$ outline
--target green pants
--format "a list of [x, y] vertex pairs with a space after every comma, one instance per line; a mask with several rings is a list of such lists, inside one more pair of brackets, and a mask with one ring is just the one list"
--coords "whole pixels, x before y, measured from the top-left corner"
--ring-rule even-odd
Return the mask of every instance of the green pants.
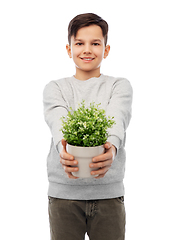
[[51, 236], [51, 240], [84, 240], [86, 231], [91, 240], [125, 240], [125, 216], [124, 197], [102, 200], [68, 200], [60, 199], [49, 197], [49, 216]]

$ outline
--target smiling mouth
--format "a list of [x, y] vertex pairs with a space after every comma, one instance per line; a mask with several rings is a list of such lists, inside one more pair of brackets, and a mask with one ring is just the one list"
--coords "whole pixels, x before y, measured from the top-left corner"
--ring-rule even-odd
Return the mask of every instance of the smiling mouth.
[[94, 58], [86, 57], [80, 59], [83, 60], [85, 62], [90, 62], [94, 60]]

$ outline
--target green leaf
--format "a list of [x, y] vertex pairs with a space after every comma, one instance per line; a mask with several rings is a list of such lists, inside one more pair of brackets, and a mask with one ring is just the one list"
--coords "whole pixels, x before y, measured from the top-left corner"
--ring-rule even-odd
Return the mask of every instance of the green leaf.
[[106, 117], [105, 110], [100, 108], [99, 105], [101, 104], [95, 104], [94, 102], [90, 103], [90, 106], [88, 107], [85, 106], [85, 100], [84, 100], [79, 104], [79, 108], [77, 110], [73, 110], [71, 107], [66, 117], [61, 117], [62, 125], [61, 131], [62, 131], [64, 138], [69, 144], [77, 146], [83, 146], [87, 147], [103, 145], [106, 141], [109, 135], [107, 129], [112, 127], [115, 124], [114, 117]]

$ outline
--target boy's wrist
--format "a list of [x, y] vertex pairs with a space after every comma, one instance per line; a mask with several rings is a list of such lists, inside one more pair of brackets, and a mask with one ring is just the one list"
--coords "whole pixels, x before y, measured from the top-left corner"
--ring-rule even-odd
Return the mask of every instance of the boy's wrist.
[[112, 144], [112, 148], [114, 152], [115, 155], [114, 158], [117, 154], [117, 148], [113, 145]]
[[117, 151], [120, 147], [121, 143], [120, 139], [116, 136], [114, 135], [110, 135], [112, 136], [108, 137], [108, 140], [106, 141], [109, 141], [116, 149], [116, 153]]

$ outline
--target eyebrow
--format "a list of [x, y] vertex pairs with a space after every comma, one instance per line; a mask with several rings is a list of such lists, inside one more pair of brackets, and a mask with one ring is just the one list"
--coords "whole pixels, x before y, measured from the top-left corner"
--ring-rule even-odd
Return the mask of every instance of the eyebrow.
[[96, 41], [101, 42], [101, 40], [99, 39], [95, 39], [92, 41]]
[[[93, 39], [92, 42], [101, 42], [101, 40], [99, 39]], [[75, 39], [75, 41], [80, 41], [81, 42], [85, 40], [80, 39]]]

